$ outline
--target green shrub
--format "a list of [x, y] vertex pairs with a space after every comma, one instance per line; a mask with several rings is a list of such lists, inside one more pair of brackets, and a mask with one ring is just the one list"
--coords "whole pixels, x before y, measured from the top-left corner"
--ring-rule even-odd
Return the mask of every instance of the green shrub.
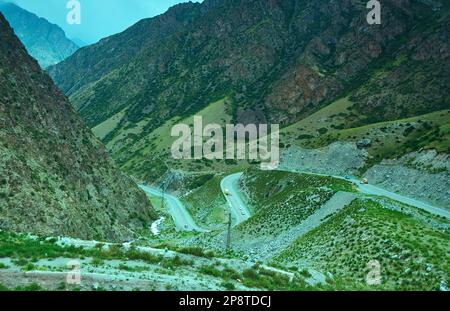
[[32, 263], [29, 263], [23, 267], [24, 272], [25, 271], [29, 271], [36, 270], [36, 266]]
[[60, 282], [57, 288], [57, 290], [65, 290], [66, 288], [66, 283], [64, 282]]
[[41, 291], [42, 289], [42, 287], [38, 284], [33, 282], [33, 283], [26, 285], [21, 286], [17, 286], [15, 289], [15, 291]]
[[204, 265], [199, 270], [199, 272], [205, 274], [210, 275], [216, 277], [220, 277], [221, 275], [221, 271], [213, 266], [212, 265], [208, 266]]
[[198, 247], [186, 247], [178, 250], [180, 252], [186, 254], [195, 255], [193, 256], [210, 258], [214, 257], [214, 252], [212, 251], [204, 251], [202, 248]]
[[254, 280], [258, 279], [258, 272], [253, 269], [245, 269], [243, 272], [243, 276], [246, 278]]
[[95, 257], [91, 260], [90, 264], [97, 267], [97, 266], [101, 266], [104, 265], [104, 261], [102, 259]]
[[220, 285], [222, 286], [228, 290], [235, 290], [236, 287], [235, 287], [234, 283], [228, 282], [224, 282]]

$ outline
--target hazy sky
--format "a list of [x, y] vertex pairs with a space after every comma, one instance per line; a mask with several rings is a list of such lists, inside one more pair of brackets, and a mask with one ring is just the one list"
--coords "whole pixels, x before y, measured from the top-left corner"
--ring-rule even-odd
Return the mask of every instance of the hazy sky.
[[[88, 44], [95, 43], [100, 39], [105, 37], [122, 31], [143, 18], [152, 17], [165, 12], [170, 7], [178, 3], [189, 1], [185, 0], [78, 0], [81, 5], [81, 25], [69, 25], [66, 20], [67, 15], [69, 11], [66, 6], [69, 0], [2, 0], [6, 2], [12, 2], [25, 9], [58, 25], [63, 28], [69, 38], [74, 39], [78, 39]], [[192, 0], [192, 2], [201, 2], [201, 0]]]

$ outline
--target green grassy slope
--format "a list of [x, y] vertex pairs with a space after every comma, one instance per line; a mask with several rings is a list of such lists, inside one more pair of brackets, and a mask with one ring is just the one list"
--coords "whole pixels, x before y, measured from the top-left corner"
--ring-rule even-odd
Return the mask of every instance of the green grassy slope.
[[350, 192], [354, 191], [351, 183], [330, 177], [325, 177], [277, 171], [260, 171], [252, 169], [246, 171], [242, 183], [243, 188], [248, 197], [248, 203], [253, 208], [254, 216], [236, 228], [239, 234], [251, 236], [274, 236], [283, 232], [299, 224], [318, 209], [336, 193], [339, 191], [346, 191]]
[[[450, 245], [449, 222], [440, 218], [434, 217], [424, 212], [414, 211], [415, 216], [404, 214], [412, 209], [403, 205], [403, 210], [394, 210], [385, 208], [378, 202], [371, 200], [356, 200], [347, 208], [341, 211], [321, 226], [301, 237], [273, 261], [301, 265], [307, 263], [322, 271], [332, 272], [335, 287], [349, 289], [423, 290], [437, 290], [442, 282], [447, 283], [450, 271], [448, 250]], [[366, 277], [368, 272], [367, 265], [371, 260], [378, 260], [381, 266], [382, 284], [376, 287], [366, 285]], [[396, 206], [384, 201], [384, 206]]]
[[225, 198], [221, 191], [220, 182], [225, 175], [220, 174], [215, 176], [211, 175], [211, 179], [207, 180], [204, 184], [189, 192], [188, 195], [183, 197], [182, 200], [198, 223], [210, 228], [224, 228], [228, 219], [227, 206]]

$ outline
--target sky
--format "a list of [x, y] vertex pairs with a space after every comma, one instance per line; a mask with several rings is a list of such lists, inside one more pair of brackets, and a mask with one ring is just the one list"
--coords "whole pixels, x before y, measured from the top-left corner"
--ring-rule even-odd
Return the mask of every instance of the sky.
[[[52, 23], [59, 25], [66, 33], [67, 37], [74, 40], [78, 45], [82, 42], [86, 44], [91, 44], [96, 42], [102, 38], [121, 32], [141, 19], [155, 16], [164, 13], [169, 8], [177, 3], [188, 2], [187, 0], [77, 0], [80, 4], [81, 19], [79, 24], [70, 25], [67, 21], [67, 16], [70, 10], [65, 7], [70, 0], [2, 0], [5, 2], [12, 2], [25, 9], [41, 17], [45, 18]], [[192, 2], [201, 2], [201, 0], [192, 0]]]

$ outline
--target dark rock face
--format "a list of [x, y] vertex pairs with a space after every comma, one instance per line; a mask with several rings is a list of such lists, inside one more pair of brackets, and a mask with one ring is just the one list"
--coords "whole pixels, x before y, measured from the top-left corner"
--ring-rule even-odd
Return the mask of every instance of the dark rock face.
[[121, 241], [133, 237], [133, 230], [141, 228], [156, 218], [154, 212], [145, 195], [130, 178], [121, 173], [107, 155], [102, 144], [96, 139], [49, 77], [27, 53], [24, 47], [15, 35], [4, 17], [0, 13], [0, 229], [22, 231], [45, 235], [66, 235], [80, 238]]
[[56, 64], [63, 60], [74, 53], [78, 49], [77, 45], [67, 38], [63, 30], [58, 26], [23, 9], [12, 3], [4, 3], [0, 1], [0, 10], [11, 25], [16, 34], [25, 46], [30, 55], [36, 59], [43, 68]]

